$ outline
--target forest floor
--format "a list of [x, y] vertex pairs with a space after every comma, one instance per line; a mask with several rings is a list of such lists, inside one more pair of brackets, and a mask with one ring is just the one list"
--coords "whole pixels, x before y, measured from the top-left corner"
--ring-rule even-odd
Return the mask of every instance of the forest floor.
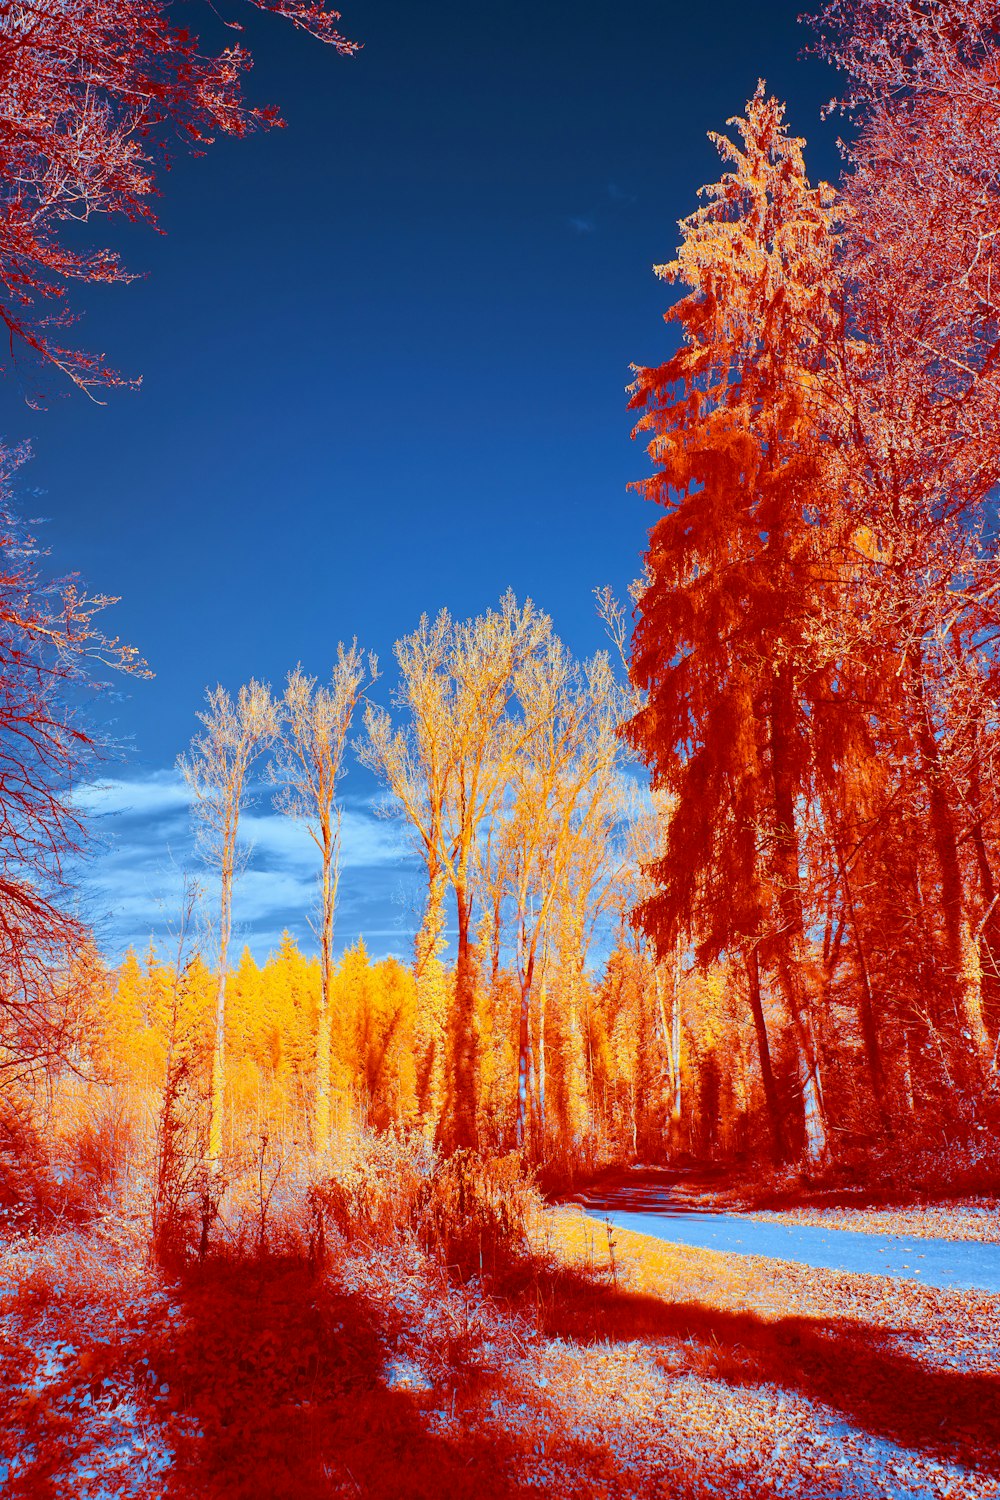
[[789, 1206], [779, 1210], [751, 1209], [751, 1217], [760, 1222], [806, 1225], [878, 1234], [901, 1235], [918, 1238], [938, 1238], [953, 1241], [1000, 1244], [1000, 1203], [986, 1198], [971, 1200], [947, 1200], [943, 1202], [901, 1205], [895, 1207]]
[[906, 1281], [816, 1271], [792, 1264], [657, 1243], [565, 1208], [547, 1211], [538, 1222], [538, 1254], [491, 1297], [476, 1283], [456, 1284], [411, 1245], [341, 1244], [325, 1274], [281, 1257], [223, 1258], [170, 1278], [147, 1263], [138, 1226], [114, 1218], [0, 1242], [0, 1491], [9, 1500], [116, 1497], [477, 1497], [528, 1495], [708, 1497], [1000, 1496], [1000, 1296], [935, 1290]]

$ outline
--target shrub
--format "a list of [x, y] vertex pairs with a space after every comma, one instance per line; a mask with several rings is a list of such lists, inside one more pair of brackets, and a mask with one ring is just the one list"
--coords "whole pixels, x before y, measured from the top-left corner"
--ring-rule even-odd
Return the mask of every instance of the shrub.
[[122, 1096], [102, 1091], [95, 1095], [85, 1096], [81, 1101], [71, 1128], [67, 1135], [64, 1149], [72, 1172], [93, 1191], [107, 1190], [126, 1173], [136, 1157], [140, 1145], [138, 1126]]
[[325, 1245], [326, 1230], [331, 1228], [348, 1240], [360, 1238], [375, 1246], [415, 1240], [427, 1255], [463, 1279], [478, 1275], [493, 1281], [530, 1252], [530, 1226], [541, 1199], [519, 1156], [492, 1158], [464, 1150], [443, 1158], [420, 1136], [360, 1135], [354, 1137], [328, 1178], [311, 1186], [308, 1197], [310, 1259]]
[[464, 1279], [477, 1274], [491, 1281], [502, 1277], [513, 1264], [530, 1254], [530, 1228], [541, 1199], [518, 1154], [491, 1159], [470, 1151], [460, 1151], [438, 1163], [424, 1185], [417, 1206], [415, 1225], [418, 1239], [428, 1253]]
[[374, 1243], [396, 1242], [410, 1232], [418, 1202], [436, 1167], [433, 1147], [422, 1138], [357, 1133], [341, 1143], [341, 1156], [328, 1178], [314, 1185], [313, 1196], [328, 1223], [348, 1240], [360, 1236]]
[[204, 1157], [203, 1126], [197, 1093], [192, 1083], [190, 1058], [182, 1053], [168, 1069], [156, 1127], [155, 1172], [151, 1205], [151, 1234], [154, 1253], [163, 1263], [184, 1260], [191, 1252], [198, 1236], [203, 1255], [209, 1226], [217, 1214], [217, 1205], [210, 1192]]

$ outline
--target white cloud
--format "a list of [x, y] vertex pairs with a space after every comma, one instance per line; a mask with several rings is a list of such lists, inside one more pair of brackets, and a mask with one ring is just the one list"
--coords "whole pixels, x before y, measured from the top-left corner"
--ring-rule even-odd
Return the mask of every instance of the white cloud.
[[[341, 868], [391, 865], [413, 858], [400, 824], [379, 818], [369, 809], [346, 807], [343, 812], [341, 827]], [[241, 829], [256, 856], [265, 856], [293, 864], [317, 868], [319, 853], [305, 823], [277, 812], [258, 813], [250, 812], [241, 819]]]
[[74, 803], [95, 818], [117, 815], [128, 817], [152, 818], [188, 809], [189, 793], [181, 777], [175, 770], [156, 770], [141, 778], [129, 779], [110, 779], [87, 783], [76, 789], [73, 796]]
[[[218, 880], [199, 860], [190, 823], [188, 790], [176, 770], [157, 768], [140, 775], [90, 783], [77, 790], [76, 803], [88, 813], [98, 849], [80, 873], [85, 906], [103, 945], [112, 955], [154, 939], [165, 941], [177, 922], [184, 900], [184, 872], [189, 872], [202, 888], [207, 913], [214, 911]], [[263, 787], [240, 827], [251, 852], [235, 891], [236, 943], [248, 942], [256, 956], [263, 958], [287, 927], [306, 949], [315, 948], [308, 923], [315, 917], [320, 857], [305, 825], [270, 808], [270, 788]], [[420, 865], [402, 824], [377, 817], [369, 802], [355, 795], [344, 805], [338, 931], [347, 943], [363, 933], [373, 952], [409, 952], [413, 926], [395, 898], [401, 877], [411, 879]]]

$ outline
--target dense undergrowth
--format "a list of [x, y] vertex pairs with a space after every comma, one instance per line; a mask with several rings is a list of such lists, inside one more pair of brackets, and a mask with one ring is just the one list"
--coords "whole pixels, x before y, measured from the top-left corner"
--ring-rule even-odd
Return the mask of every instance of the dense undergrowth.
[[337, 1240], [374, 1246], [409, 1242], [460, 1278], [495, 1276], [531, 1251], [531, 1225], [542, 1203], [531, 1173], [518, 1154], [493, 1159], [468, 1150], [445, 1156], [421, 1133], [375, 1133], [355, 1123], [341, 1129], [322, 1155], [303, 1147], [300, 1135], [233, 1131], [238, 1144], [216, 1163], [207, 1162], [195, 1120], [185, 1131], [170, 1121], [170, 1102], [143, 1095], [68, 1078], [49, 1095], [41, 1129], [34, 1123], [28, 1098], [0, 1115], [0, 1225], [6, 1233], [35, 1234], [113, 1220], [128, 1225], [146, 1244], [148, 1257], [172, 1269], [219, 1256], [293, 1257], [321, 1269]]
[[609, 1186], [641, 1181], [645, 1173], [662, 1185], [668, 1181], [677, 1200], [722, 1209], [856, 1208], [867, 1212], [879, 1207], [911, 1207], [974, 1200], [995, 1206], [1000, 1197], [1000, 1141], [991, 1134], [972, 1141], [949, 1141], [933, 1145], [900, 1138], [861, 1150], [842, 1149], [819, 1168], [805, 1169], [801, 1164], [777, 1166], [762, 1157], [699, 1159], [682, 1153], [657, 1164], [624, 1161], [608, 1162], [594, 1171], [571, 1174], [543, 1169], [538, 1174], [539, 1185], [548, 1201], [583, 1200]]
[[[12, 1500], [183, 1497], [485, 1497], [515, 1495], [743, 1497], [883, 1494], [882, 1471], [907, 1476], [900, 1493], [993, 1495], [997, 1478], [981, 1416], [996, 1393], [996, 1299], [894, 1286], [881, 1278], [846, 1278], [648, 1243], [582, 1215], [550, 1214], [520, 1157], [442, 1156], [425, 1137], [340, 1126], [322, 1157], [298, 1144], [295, 1131], [256, 1132], [237, 1119], [226, 1157], [208, 1172], [193, 1117], [165, 1132], [163, 1099], [64, 1077], [20, 1115], [6, 1114], [0, 1151], [0, 1388], [7, 1418], [0, 1433], [0, 1493]], [[701, 1185], [733, 1183], [721, 1168]]]
[[1000, 1197], [1000, 1144], [994, 1134], [985, 1133], [972, 1140], [931, 1143], [899, 1138], [869, 1147], [864, 1152], [846, 1151], [833, 1159], [823, 1171], [764, 1170], [754, 1173], [743, 1191], [754, 1203], [797, 1201], [810, 1198], [878, 1203], [922, 1201], [977, 1195]]
[[[488, 1462], [438, 1451], [416, 1418], [421, 1400], [474, 1387], [480, 1367], [492, 1366], [532, 1338], [530, 1286], [546, 1256], [539, 1239], [540, 1198], [519, 1158], [487, 1160], [465, 1151], [443, 1158], [424, 1137], [342, 1130], [322, 1158], [262, 1133], [209, 1171], [180, 1133], [165, 1137], [162, 1120], [140, 1098], [65, 1080], [48, 1103], [44, 1130], [32, 1128], [27, 1112], [5, 1114], [0, 1152], [1, 1379], [14, 1411], [0, 1443], [0, 1493], [26, 1496], [159, 1494], [209, 1494], [385, 1493], [436, 1494], [450, 1468], [449, 1493], [482, 1492]], [[414, 1464], [401, 1490], [400, 1461], [406, 1451]]]

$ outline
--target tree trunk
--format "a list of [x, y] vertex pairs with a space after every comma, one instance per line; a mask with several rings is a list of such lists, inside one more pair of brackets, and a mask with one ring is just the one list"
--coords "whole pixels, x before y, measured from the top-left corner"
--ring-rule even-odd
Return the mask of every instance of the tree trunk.
[[929, 796], [932, 829], [941, 878], [941, 901], [948, 965], [954, 986], [956, 1018], [960, 1035], [957, 1048], [964, 1083], [974, 1090], [990, 1054], [990, 1043], [982, 1012], [982, 974], [977, 936], [973, 933], [967, 904], [955, 825], [944, 782], [944, 770], [928, 709], [920, 666], [917, 662], [911, 669], [911, 683], [917, 708], [919, 742]]
[[449, 1149], [476, 1148], [476, 1132], [477, 1045], [475, 1007], [476, 989], [476, 974], [475, 951], [470, 939], [470, 902], [466, 884], [461, 878], [455, 886], [458, 931], [455, 996], [451, 1032], [450, 1104], [448, 1125], [445, 1136]]
[[444, 1089], [446, 993], [446, 974], [440, 955], [443, 949], [445, 879], [429, 852], [428, 857], [428, 889], [423, 919], [414, 942], [414, 974], [416, 989], [416, 1035], [419, 1064], [417, 1087], [417, 1107], [425, 1131], [433, 1134], [440, 1123]]
[[904, 1025], [903, 1034], [903, 1073], [904, 1097], [908, 1113], [911, 1117], [915, 1115], [916, 1109], [916, 1102], [913, 1081], [911, 1030], [910, 1025]]
[[893, 1133], [892, 1122], [886, 1103], [884, 1070], [869, 974], [862, 933], [856, 909], [847, 863], [840, 844], [835, 842], [835, 851], [840, 870], [851, 926], [854, 936], [860, 983], [859, 998], [859, 1017], [870, 1084], [883, 1131], [890, 1137]]
[[671, 1004], [668, 1018], [663, 995], [665, 973], [662, 964], [654, 963], [653, 981], [663, 1045], [667, 1066], [667, 1089], [669, 1101], [666, 1133], [669, 1147], [678, 1147], [682, 1119], [681, 1026], [680, 978], [680, 941], [678, 940], [671, 980]]
[[814, 1166], [821, 1166], [827, 1159], [828, 1147], [821, 1086], [813, 1048], [811, 1042], [801, 1048], [799, 1054], [799, 1074], [802, 1097], [807, 1161]]
[[317, 1153], [324, 1153], [329, 1145], [331, 1102], [331, 1045], [333, 960], [332, 956], [334, 913], [336, 894], [332, 830], [325, 826], [323, 844], [321, 953], [321, 992], [317, 1028], [314, 1120], [314, 1146]]
[[500, 955], [502, 931], [502, 905], [503, 887], [499, 883], [494, 893], [490, 937], [490, 959], [491, 997], [495, 1000], [498, 987], [500, 967]]
[[776, 671], [771, 693], [770, 716], [775, 848], [773, 861], [781, 926], [776, 938], [776, 971], [797, 1042], [805, 1137], [805, 1155], [813, 1166], [826, 1160], [829, 1150], [819, 1066], [803, 980], [805, 936], [799, 865], [800, 853], [795, 811], [795, 783], [793, 771], [793, 750], [789, 729], [793, 711], [791, 669], [786, 664]]
[[531, 1044], [530, 1013], [531, 990], [534, 968], [534, 953], [528, 955], [527, 965], [521, 976], [521, 992], [519, 1014], [518, 1087], [516, 1129], [516, 1144], [521, 1149], [527, 1142], [533, 1061]]
[[225, 996], [226, 974], [224, 969], [220, 969], [217, 989], [209, 1107], [208, 1156], [209, 1169], [214, 1175], [222, 1150], [222, 1120], [225, 1074]]
[[773, 1073], [765, 1018], [762, 1003], [758, 947], [754, 943], [748, 951], [746, 961], [750, 1002], [756, 1033], [761, 1076], [772, 1139], [773, 1158], [779, 1164], [787, 1158], [787, 1151], [778, 1097]]
[[537, 1149], [543, 1159], [545, 1154], [546, 1128], [546, 1042], [547, 992], [545, 976], [544, 958], [539, 995], [538, 1043], [537, 1056]]
[[587, 1076], [586, 1046], [581, 1019], [583, 999], [583, 966], [575, 945], [563, 968], [568, 989], [566, 1008], [568, 1040], [566, 1063], [567, 1075], [566, 1080], [571, 1152], [575, 1162], [578, 1158], [578, 1154], [589, 1134], [589, 1094]]
[[219, 969], [216, 999], [209, 1109], [208, 1152], [208, 1167], [211, 1175], [215, 1175], [222, 1150], [225, 1077], [225, 1045], [226, 987], [232, 919], [232, 888], [235, 870], [235, 831], [224, 847], [221, 868], [219, 951]]
[[985, 839], [978, 750], [973, 757], [970, 780], [974, 819], [971, 832], [978, 866], [985, 913], [979, 939], [982, 980], [982, 1005], [984, 1022], [994, 1042], [1000, 1040], [1000, 901]]

